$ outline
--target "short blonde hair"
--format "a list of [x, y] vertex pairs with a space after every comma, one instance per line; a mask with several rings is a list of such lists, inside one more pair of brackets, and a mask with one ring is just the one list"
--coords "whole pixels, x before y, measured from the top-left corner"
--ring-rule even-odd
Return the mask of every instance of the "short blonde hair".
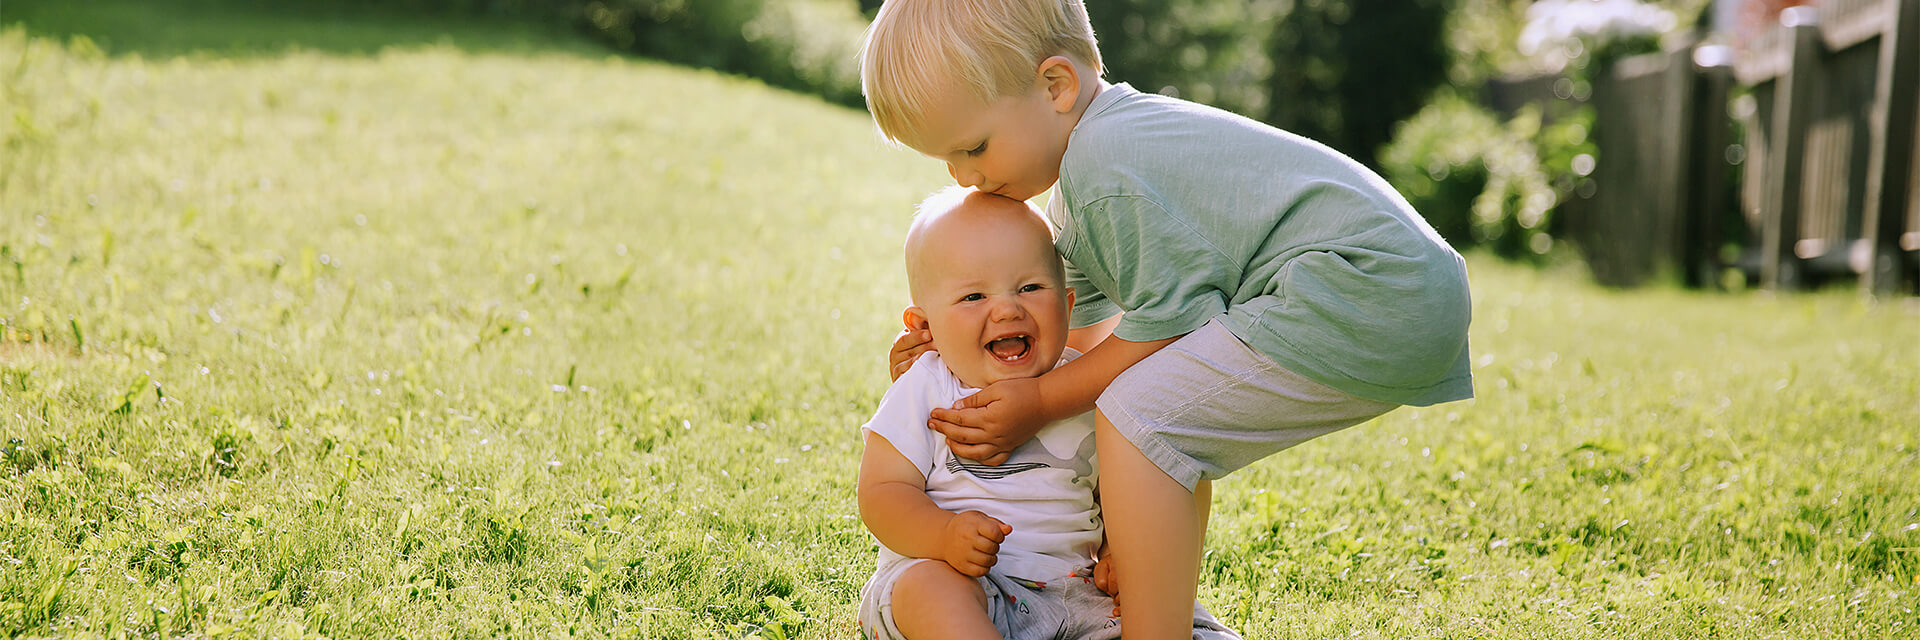
[[1041, 60], [1060, 54], [1092, 68], [1097, 76], [1104, 72], [1094, 34], [1081, 0], [886, 0], [865, 34], [860, 50], [861, 89], [881, 135], [896, 145], [914, 134], [944, 85], [958, 85], [984, 104], [1028, 88]]

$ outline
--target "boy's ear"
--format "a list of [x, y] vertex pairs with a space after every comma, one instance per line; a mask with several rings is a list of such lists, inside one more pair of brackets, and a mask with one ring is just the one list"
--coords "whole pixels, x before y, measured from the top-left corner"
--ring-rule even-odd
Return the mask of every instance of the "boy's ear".
[[1078, 71], [1070, 59], [1063, 56], [1053, 56], [1041, 61], [1037, 73], [1037, 80], [1046, 92], [1048, 100], [1058, 113], [1070, 112], [1077, 104], [1080, 96], [1081, 87]]
[[917, 306], [910, 306], [903, 311], [902, 321], [905, 326], [908, 330], [926, 330], [930, 327], [927, 316], [923, 310]]

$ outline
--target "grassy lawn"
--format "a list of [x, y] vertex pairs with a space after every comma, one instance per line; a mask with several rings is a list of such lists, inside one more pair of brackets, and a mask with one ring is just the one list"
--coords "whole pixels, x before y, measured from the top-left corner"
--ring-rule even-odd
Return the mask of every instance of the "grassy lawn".
[[[444, 637], [849, 638], [858, 589], [872, 567], [875, 547], [854, 514], [857, 431], [886, 387], [882, 361], [906, 293], [897, 250], [912, 205], [945, 177], [933, 162], [880, 146], [864, 114], [715, 74], [611, 57], [546, 32], [503, 24], [374, 20], [220, 10], [221, 28], [190, 31], [223, 4], [186, 1], [160, 12], [135, 2], [7, 2], [0, 16], [0, 520], [0, 636]], [[1920, 309], [1910, 301], [1868, 303], [1847, 292], [1780, 296], [1596, 289], [1577, 268], [1533, 270], [1473, 257], [1477, 401], [1406, 411], [1280, 454], [1218, 484], [1201, 597], [1248, 638], [1703, 638], [1913, 637], [1920, 613]]]

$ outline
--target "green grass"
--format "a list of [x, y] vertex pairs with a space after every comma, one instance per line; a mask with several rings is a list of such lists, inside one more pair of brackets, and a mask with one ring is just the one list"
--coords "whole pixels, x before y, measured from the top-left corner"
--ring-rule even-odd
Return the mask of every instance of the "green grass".
[[[846, 637], [875, 547], [853, 514], [858, 429], [884, 390], [883, 356], [905, 294], [896, 252], [912, 204], [945, 177], [931, 161], [880, 146], [863, 114], [728, 77], [605, 56], [562, 41], [505, 51], [458, 44], [500, 24], [367, 48], [264, 44], [238, 55], [188, 45], [150, 49], [72, 40], [88, 22], [46, 29], [10, 0], [0, 41], [0, 557], [0, 633], [9, 636]], [[1780, 638], [1913, 636], [1920, 614], [1920, 312], [1910, 300], [1869, 304], [1846, 292], [1782, 295], [1600, 290], [1573, 269], [1534, 271], [1474, 257], [1477, 401], [1406, 411], [1280, 454], [1218, 484], [1202, 593], [1208, 605], [1248, 637]], [[343, 20], [332, 28], [371, 42], [429, 26]], [[279, 16], [241, 13], [225, 18], [270, 34]]]

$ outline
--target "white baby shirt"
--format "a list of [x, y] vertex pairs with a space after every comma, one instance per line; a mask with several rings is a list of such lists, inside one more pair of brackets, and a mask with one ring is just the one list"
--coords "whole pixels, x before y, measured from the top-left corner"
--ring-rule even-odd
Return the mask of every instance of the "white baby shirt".
[[[1095, 498], [1098, 474], [1092, 412], [1047, 425], [997, 467], [955, 457], [941, 434], [926, 427], [931, 409], [948, 407], [979, 390], [965, 387], [947, 368], [937, 352], [928, 351], [888, 389], [872, 419], [861, 428], [881, 436], [925, 474], [927, 493], [937, 507], [957, 513], [976, 509], [1014, 528], [1002, 544], [994, 570], [1005, 575], [1039, 581], [1055, 580], [1092, 564], [1103, 536], [1101, 513]], [[881, 544], [879, 567], [906, 558]], [[1079, 355], [1069, 349], [1056, 367]]]

